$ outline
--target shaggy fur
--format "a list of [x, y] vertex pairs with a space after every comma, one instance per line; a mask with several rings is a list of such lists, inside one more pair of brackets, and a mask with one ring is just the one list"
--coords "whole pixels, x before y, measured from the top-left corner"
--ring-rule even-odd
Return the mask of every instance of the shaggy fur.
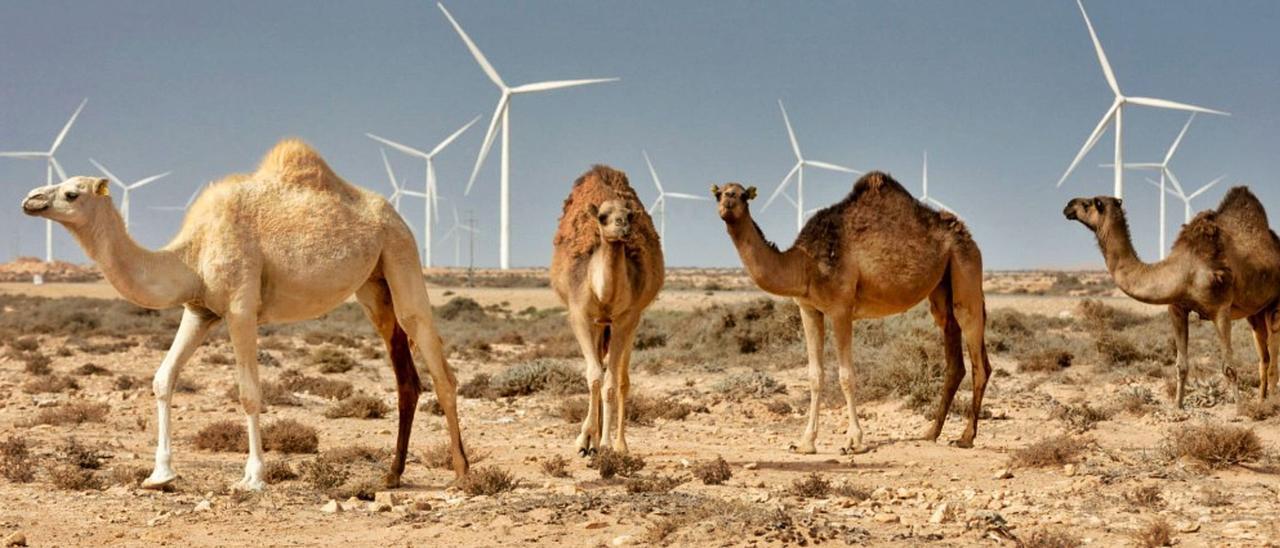
[[[617, 199], [625, 201], [630, 210], [643, 213], [646, 209], [640, 201], [624, 173], [604, 165], [595, 165], [575, 181], [572, 190], [564, 202], [562, 213], [553, 243], [558, 248], [563, 246], [575, 257], [588, 257], [599, 244], [597, 221], [588, 212], [588, 205], [600, 206], [604, 201]], [[626, 243], [627, 254], [634, 260], [643, 261], [644, 255], [651, 254], [649, 243], [658, 244], [659, 237], [650, 217], [646, 215], [635, 215], [632, 221], [632, 231]]]

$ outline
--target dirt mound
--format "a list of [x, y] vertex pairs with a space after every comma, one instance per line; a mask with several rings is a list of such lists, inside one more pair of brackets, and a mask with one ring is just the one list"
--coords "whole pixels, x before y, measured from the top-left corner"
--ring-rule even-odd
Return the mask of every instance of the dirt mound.
[[46, 262], [34, 257], [19, 257], [11, 262], [0, 264], [0, 282], [30, 282], [36, 274], [42, 275], [44, 282], [89, 282], [102, 280], [101, 274], [94, 265], [78, 265], [63, 261]]

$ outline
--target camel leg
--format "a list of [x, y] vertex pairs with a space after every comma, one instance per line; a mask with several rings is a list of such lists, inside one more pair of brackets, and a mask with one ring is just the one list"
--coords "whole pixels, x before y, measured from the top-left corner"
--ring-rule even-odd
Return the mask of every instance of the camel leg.
[[1173, 331], [1176, 353], [1177, 383], [1175, 397], [1175, 403], [1178, 409], [1183, 408], [1189, 367], [1188, 350], [1188, 311], [1179, 307], [1170, 306], [1169, 310]]
[[846, 442], [841, 448], [841, 454], [853, 454], [865, 451], [863, 444], [863, 433], [858, 420], [855, 398], [856, 379], [852, 355], [852, 340], [853, 322], [848, 316], [832, 316], [833, 333], [836, 345], [839, 365], [839, 381], [846, 405], [847, 423]]
[[947, 367], [944, 378], [944, 384], [940, 393], [933, 423], [924, 436], [925, 440], [936, 441], [941, 432], [956, 392], [965, 375], [961, 330], [953, 312], [950, 291], [950, 287], [940, 286], [929, 296], [930, 310], [936, 323], [943, 333], [945, 359]]
[[[610, 349], [607, 356], [608, 365], [607, 378], [612, 378], [612, 386], [605, 391], [613, 401], [612, 446], [615, 451], [626, 453], [629, 449], [625, 439], [626, 411], [626, 402], [629, 391], [629, 364], [632, 344], [638, 322], [634, 319], [628, 318], [623, 322], [615, 324], [611, 338]], [[610, 408], [609, 403], [606, 399], [605, 408], [607, 412]], [[606, 421], [610, 419], [609, 414], [605, 413]]]
[[1272, 360], [1273, 354], [1270, 353], [1270, 340], [1269, 321], [1270, 311], [1268, 310], [1247, 317], [1254, 336], [1255, 348], [1259, 357], [1259, 367], [1258, 365], [1260, 383], [1259, 390], [1259, 401], [1265, 400], [1268, 393], [1268, 381], [1267, 377], [1268, 365]]
[[798, 445], [791, 445], [792, 451], [804, 454], [816, 454], [816, 440], [821, 399], [821, 392], [824, 381], [823, 358], [823, 348], [825, 335], [824, 314], [815, 308], [802, 305], [800, 307], [809, 361], [808, 367], [810, 395], [809, 412], [805, 430]]
[[383, 340], [397, 383], [399, 419], [395, 455], [389, 471], [383, 478], [385, 486], [389, 488], [399, 487], [405, 464], [417, 404], [421, 390], [421, 384], [413, 359], [407, 335], [397, 323], [389, 289], [384, 280], [369, 281], [357, 291], [356, 296], [364, 308], [367, 316]]
[[579, 308], [571, 304], [568, 321], [583, 354], [586, 365], [586, 378], [589, 390], [588, 411], [575, 444], [580, 456], [587, 456], [599, 446], [601, 441], [601, 429], [600, 416], [602, 404], [601, 393], [604, 373], [599, 354], [600, 346], [597, 338], [603, 335], [598, 333], [590, 318], [583, 314], [574, 311]]
[[175, 339], [154, 376], [153, 389], [157, 405], [157, 443], [153, 473], [141, 484], [144, 489], [158, 489], [167, 486], [177, 477], [171, 466], [170, 406], [175, 383], [181, 369], [194, 353], [220, 319], [206, 311], [185, 307]]
[[1280, 324], [1280, 304], [1267, 314], [1268, 330], [1269, 334], [1268, 341], [1269, 358], [1266, 373], [1261, 380], [1264, 387], [1263, 398], [1267, 397], [1268, 394], [1277, 392], [1280, 388], [1280, 365], [1276, 362], [1280, 361]]
[[[982, 275], [981, 264], [965, 263], [961, 261], [952, 265], [952, 314], [959, 325], [967, 348], [972, 366], [972, 401], [968, 425], [955, 445], [962, 448], [971, 448], [976, 437], [981, 408], [987, 383], [992, 371], [985, 345], [985, 331], [986, 317], [985, 302], [982, 286]], [[958, 367], [964, 368], [961, 360]]]
[[1239, 386], [1234, 365], [1234, 353], [1231, 342], [1231, 324], [1230, 307], [1225, 306], [1212, 318], [1217, 331], [1223, 360], [1222, 369], [1222, 375], [1230, 384], [1234, 393], [1239, 397]]
[[257, 357], [257, 325], [256, 306], [232, 305], [236, 310], [229, 313], [226, 318], [230, 338], [234, 349], [238, 378], [240, 401], [246, 417], [249, 455], [247, 459], [243, 478], [232, 486], [233, 490], [260, 491], [266, 487], [262, 479], [263, 455], [261, 432], [259, 421], [260, 414], [263, 409]]
[[[415, 245], [408, 244], [404, 254], [393, 253], [390, 248], [384, 251], [382, 266], [391, 295], [392, 305], [397, 323], [406, 333], [411, 343], [417, 347], [428, 368], [438, 400], [444, 412], [449, 433], [452, 467], [456, 477], [460, 478], [468, 472], [469, 466], [463, 443], [457, 407], [457, 380], [444, 355], [444, 344], [437, 331], [425, 283], [420, 269]], [[408, 371], [403, 374], [397, 369], [397, 384], [408, 383]], [[402, 398], [408, 394], [406, 386], [401, 389]], [[408, 437], [406, 432], [403, 439], [407, 445]], [[401, 421], [406, 416], [402, 410]], [[401, 428], [407, 428], [402, 421]], [[413, 363], [409, 360], [410, 370]]]

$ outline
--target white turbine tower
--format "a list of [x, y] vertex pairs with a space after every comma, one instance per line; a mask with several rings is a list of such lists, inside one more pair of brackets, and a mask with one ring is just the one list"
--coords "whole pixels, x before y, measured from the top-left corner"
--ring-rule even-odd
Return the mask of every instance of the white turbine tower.
[[461, 222], [455, 204], [451, 204], [453, 220], [453, 224], [440, 240], [447, 240], [452, 237], [455, 244], [455, 259], [454, 266], [457, 267], [461, 266], [460, 261], [460, 243], [463, 232], [469, 232], [472, 234], [480, 234], [479, 230], [471, 227]]
[[[46, 175], [46, 185], [54, 184], [54, 172], [56, 171], [61, 181], [67, 178], [65, 172], [55, 157], [55, 153], [65, 138], [76, 119], [86, 105], [88, 100], [86, 97], [74, 112], [55, 139], [49, 150], [44, 152], [27, 151], [23, 152], [0, 152], [0, 157], [7, 157], [25, 159], [36, 159], [43, 158], [47, 160]], [[46, 218], [46, 262], [53, 262], [53, 221]]]
[[802, 229], [805, 216], [803, 191], [804, 177], [804, 167], [807, 166], [845, 173], [860, 174], [861, 172], [845, 167], [825, 162], [804, 159], [797, 140], [782, 102], [780, 99], [778, 102], [788, 134], [791, 146], [797, 161], [766, 203], [764, 209], [768, 208], [789, 183], [794, 175], [797, 179], [796, 197], [794, 201], [796, 209], [797, 233]]
[[[1192, 210], [1191, 201], [1220, 182], [1226, 176], [1224, 175], [1215, 179], [1188, 195], [1182, 192], [1181, 186], [1177, 185], [1174, 189], [1165, 188], [1164, 191], [1174, 195], [1184, 201], [1184, 210], [1185, 222], [1189, 222], [1192, 218]], [[1160, 184], [1153, 180], [1148, 178], [1147, 182], [1160, 188]]]
[[[1123, 166], [1127, 169], [1136, 169], [1155, 170], [1159, 171], [1160, 177], [1158, 185], [1160, 189], [1159, 218], [1159, 256], [1162, 260], [1167, 255], [1166, 236], [1166, 194], [1168, 190], [1166, 182], [1172, 182], [1177, 191], [1174, 195], [1179, 197], [1183, 196], [1183, 190], [1177, 178], [1168, 165], [1195, 117], [1194, 111], [1188, 119], [1168, 150], [1162, 161], [1158, 163], [1128, 163]], [[1114, 167], [1110, 164], [1103, 164], [1103, 167]]]
[[658, 191], [658, 196], [649, 209], [649, 213], [652, 214], [657, 211], [659, 215], [659, 232], [660, 240], [663, 252], [665, 253], [665, 226], [667, 203], [667, 198], [706, 201], [710, 201], [710, 199], [705, 197], [685, 193], [671, 192], [667, 192], [661, 184], [655, 169], [646, 151], [641, 150], [654, 183]]
[[533, 83], [510, 87], [504, 82], [496, 70], [476, 45], [443, 5], [438, 3], [440, 9], [448, 19], [487, 76], [500, 90], [501, 94], [485, 135], [484, 141], [471, 175], [464, 194], [468, 195], [493, 142], [499, 123], [501, 123], [502, 145], [500, 168], [500, 269], [509, 269], [509, 231], [509, 139], [510, 129], [509, 110], [511, 97], [518, 94], [544, 91], [616, 81], [620, 78], [607, 78], [549, 81]]
[[928, 176], [927, 155], [927, 150], [923, 156], [922, 181], [922, 194], [920, 200], [928, 204], [932, 204], [950, 213], [955, 214], [955, 210], [936, 199], [929, 196]]
[[[425, 210], [423, 240], [423, 265], [428, 268], [432, 266], [431, 241], [431, 228], [435, 218], [438, 214], [438, 192], [434, 164], [434, 158], [463, 133], [478, 121], [480, 117], [476, 117], [461, 127], [438, 144], [429, 152], [424, 151], [369, 133], [365, 133], [369, 138], [396, 149], [408, 155], [418, 157], [424, 160], [426, 165], [425, 186], [424, 192], [418, 192], [397, 188], [396, 203], [398, 208], [398, 199], [400, 194], [424, 198], [425, 204]], [[385, 164], [389, 175], [392, 179], [395, 187], [394, 178], [389, 163]], [[385, 153], [382, 159], [386, 162]]]
[[131, 184], [127, 184], [113, 174], [106, 167], [90, 157], [89, 161], [103, 173], [112, 182], [119, 186], [123, 191], [120, 210], [123, 217], [126, 230], [130, 228], [130, 192], [169, 175], [172, 172], [166, 172], [141, 179]]
[[1076, 1], [1084, 18], [1106, 80], [1114, 95], [1113, 103], [1086, 141], [1056, 185], [1060, 187], [1086, 154], [1092, 149], [1108, 126], [1114, 121], [1115, 130], [1114, 165], [1114, 197], [1123, 198], [1123, 114], [1125, 106], [1131, 104], [1158, 108], [1223, 115], [1229, 115], [1228, 113], [1188, 104], [1155, 98], [1141, 97], [1126, 97], [1121, 91], [1106, 55], [1080, 0]]

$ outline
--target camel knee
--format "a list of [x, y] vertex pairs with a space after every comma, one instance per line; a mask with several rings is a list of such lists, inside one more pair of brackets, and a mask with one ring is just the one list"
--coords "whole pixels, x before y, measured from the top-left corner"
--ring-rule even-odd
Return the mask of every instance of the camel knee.
[[240, 395], [239, 400], [245, 413], [251, 415], [260, 414], [263, 410], [261, 394], [259, 388], [255, 386], [242, 386], [240, 389]]

